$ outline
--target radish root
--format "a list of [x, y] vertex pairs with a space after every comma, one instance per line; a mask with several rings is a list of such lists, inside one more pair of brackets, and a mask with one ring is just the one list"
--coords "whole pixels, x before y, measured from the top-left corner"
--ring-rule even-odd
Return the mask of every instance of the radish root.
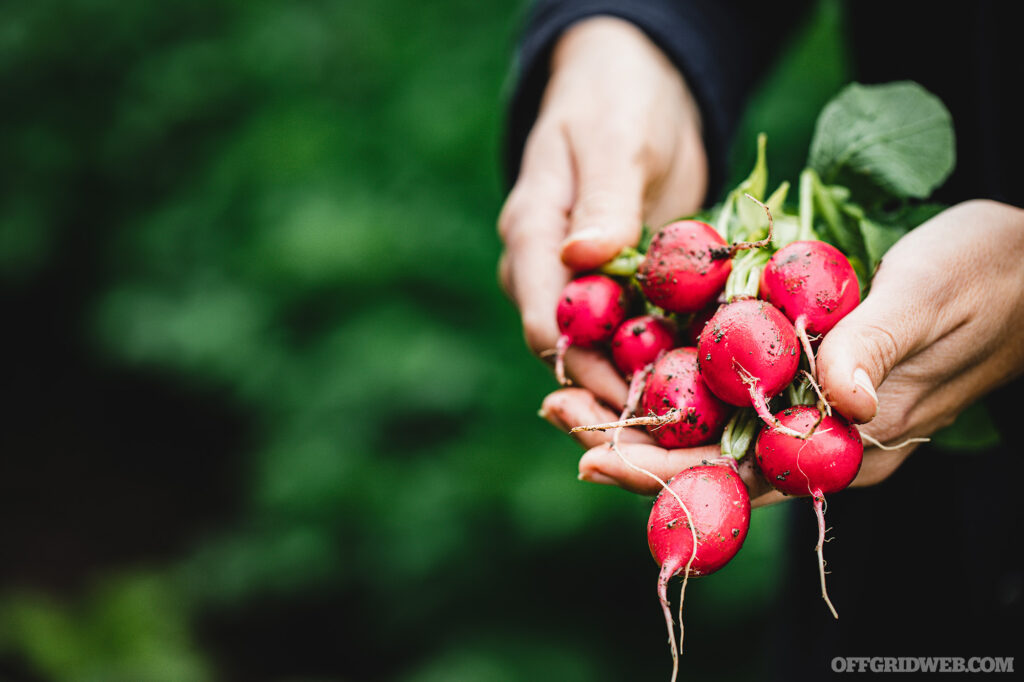
[[735, 363], [737, 373], [748, 387], [752, 405], [761, 419], [770, 427], [779, 432], [802, 440], [806, 440], [813, 436], [823, 417], [823, 411], [819, 410], [819, 417], [806, 433], [802, 433], [784, 425], [772, 414], [768, 406], [767, 399], [763, 392], [757, 389], [757, 379], [738, 363]]
[[756, 241], [746, 242], [737, 242], [725, 247], [712, 249], [711, 254], [712, 258], [717, 260], [724, 259], [730, 259], [734, 257], [739, 250], [746, 250], [766, 247], [770, 245], [773, 237], [773, 220], [770, 209], [763, 203], [746, 192], [744, 196], [762, 207], [766, 212], [768, 219], [768, 234], [764, 239]]
[[811, 376], [816, 376], [816, 360], [815, 355], [811, 346], [810, 340], [807, 334], [806, 325], [807, 320], [805, 315], [800, 315], [796, 321], [794, 327], [808, 362]]
[[930, 442], [931, 438], [926, 438], [918, 437], [910, 438], [896, 445], [885, 445], [867, 434], [862, 432], [860, 435], [862, 439], [874, 447], [887, 451], [894, 451], [915, 443], [925, 443]]
[[663, 415], [649, 415], [641, 417], [637, 417], [599, 424], [578, 426], [571, 429], [569, 433], [575, 433], [583, 431], [602, 431], [631, 426], [650, 426], [659, 427], [677, 423], [684, 420], [688, 415], [695, 413], [695, 409], [691, 407], [684, 410], [672, 408]]
[[820, 489], [814, 491], [812, 495], [814, 508], [818, 524], [818, 541], [815, 549], [818, 560], [822, 596], [834, 618], [838, 619], [839, 617], [827, 593], [825, 574], [825, 563], [823, 557], [823, 547], [825, 539], [824, 503], [825, 499]]
[[559, 337], [556, 345], [555, 354], [556, 358], [555, 365], [555, 372], [558, 383], [563, 386], [571, 385], [571, 381], [565, 376], [565, 356], [571, 344], [571, 339], [568, 335], [564, 334]]

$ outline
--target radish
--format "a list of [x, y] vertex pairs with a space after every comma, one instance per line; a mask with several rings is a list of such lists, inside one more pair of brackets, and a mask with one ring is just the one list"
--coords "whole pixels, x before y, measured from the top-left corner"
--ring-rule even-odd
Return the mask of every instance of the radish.
[[[662, 318], [650, 314], [625, 320], [618, 328], [613, 336], [611, 344], [613, 360], [616, 366], [630, 381], [626, 403], [620, 418], [625, 420], [634, 413], [643, 391], [645, 383], [654, 362], [664, 353], [675, 345], [675, 330], [672, 324]], [[620, 431], [615, 431], [616, 441]]]
[[662, 416], [671, 410], [678, 410], [679, 419], [673, 423], [648, 426], [648, 430], [658, 444], [667, 448], [692, 447], [715, 441], [719, 438], [733, 411], [730, 407], [713, 394], [707, 387], [698, 369], [696, 348], [679, 348], [669, 352], [656, 362], [650, 375], [642, 399], [642, 414]]
[[811, 367], [811, 374], [815, 373], [814, 355], [808, 335], [819, 336], [826, 334], [847, 314], [857, 306], [860, 300], [860, 290], [855, 271], [845, 256], [835, 246], [819, 241], [797, 241], [787, 245], [773, 255], [762, 272], [759, 291], [761, 297], [776, 306], [794, 325]]
[[628, 378], [655, 361], [664, 352], [675, 346], [675, 330], [667, 320], [651, 315], [645, 315], [626, 320], [616, 329], [611, 342], [613, 360], [618, 369]]
[[767, 302], [751, 299], [740, 299], [721, 306], [705, 326], [698, 344], [698, 357], [700, 373], [710, 390], [727, 403], [738, 406], [752, 406], [766, 423], [776, 428], [780, 426], [769, 410], [767, 401], [785, 389], [795, 377], [799, 364], [799, 343], [793, 326], [779, 310]]
[[825, 529], [824, 514], [825, 495], [837, 492], [845, 488], [854, 480], [862, 464], [864, 447], [858, 428], [840, 416], [826, 412], [823, 416], [818, 407], [799, 405], [778, 412], [777, 420], [788, 428], [798, 431], [814, 430], [808, 438], [800, 439], [774, 429], [762, 429], [755, 444], [755, 458], [767, 481], [780, 492], [796, 496], [811, 496], [818, 523], [818, 540], [816, 551], [818, 558], [822, 595], [834, 617], [839, 618], [826, 592], [823, 553]]
[[[736, 471], [733, 466], [703, 465], [683, 470], [672, 478], [656, 499], [648, 522], [648, 539], [651, 553], [661, 568], [658, 580], [658, 593], [667, 626], [673, 661], [672, 681], [676, 679], [678, 668], [678, 655], [682, 648], [683, 629], [681, 611], [688, 577], [708, 575], [720, 569], [736, 555], [745, 540], [749, 526], [750, 502], [748, 491]], [[680, 596], [680, 644], [677, 650], [667, 591], [669, 579], [680, 574], [684, 575]]]
[[700, 221], [684, 220], [667, 224], [653, 238], [646, 256], [637, 269], [636, 277], [647, 299], [667, 311], [684, 314], [699, 311], [713, 301], [723, 289], [731, 268], [729, 245], [713, 227]]
[[610, 339], [626, 315], [626, 299], [625, 292], [619, 283], [607, 276], [594, 274], [581, 277], [569, 282], [563, 290], [556, 309], [556, 320], [561, 333], [556, 346], [556, 375], [562, 386], [568, 383], [564, 371], [564, 355], [571, 345], [586, 348], [592, 348]]

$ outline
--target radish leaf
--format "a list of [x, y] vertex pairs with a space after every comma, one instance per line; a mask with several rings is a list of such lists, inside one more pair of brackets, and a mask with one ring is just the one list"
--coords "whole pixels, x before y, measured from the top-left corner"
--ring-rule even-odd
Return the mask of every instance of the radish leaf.
[[955, 163], [955, 145], [951, 116], [940, 100], [916, 83], [903, 81], [881, 85], [851, 84], [825, 107], [818, 119], [809, 157], [809, 165], [819, 173], [825, 183], [853, 186], [865, 179], [893, 196], [925, 198], [948, 177]]

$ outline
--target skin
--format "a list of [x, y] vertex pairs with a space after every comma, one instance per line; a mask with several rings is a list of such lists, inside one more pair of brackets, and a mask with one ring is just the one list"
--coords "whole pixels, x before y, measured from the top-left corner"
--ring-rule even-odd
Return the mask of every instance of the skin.
[[[554, 53], [552, 75], [537, 123], [526, 146], [522, 173], [504, 208], [499, 227], [506, 246], [501, 265], [501, 280], [521, 311], [527, 343], [537, 352], [553, 347], [557, 334], [553, 314], [556, 298], [573, 270], [592, 268], [638, 240], [641, 217], [653, 226], [694, 211], [704, 199], [708, 164], [699, 137], [700, 117], [681, 77], [650, 42], [632, 26], [613, 18], [582, 21], [564, 35]], [[898, 443], [909, 437], [927, 436], [949, 423], [968, 405], [1024, 372], [1024, 211], [1006, 204], [977, 200], [956, 205], [907, 235], [886, 255], [866, 300], [824, 337], [818, 352], [818, 378], [834, 408], [882, 443]], [[593, 352], [570, 351], [569, 368], [580, 388], [558, 390], [544, 399], [541, 414], [561, 429], [616, 420], [627, 390], [609, 362]], [[611, 433], [582, 432], [575, 437], [587, 451], [579, 462], [581, 479], [648, 494], [657, 492], [647, 478], [629, 471], [607, 447]], [[632, 461], [665, 478], [718, 454], [717, 445], [665, 451], [637, 428], [622, 433], [622, 450]], [[854, 486], [878, 484], [898, 468], [915, 446], [890, 452], [869, 448]], [[756, 507], [781, 500], [747, 462], [740, 469]]]
[[[707, 188], [707, 161], [701, 141], [699, 111], [680, 74], [644, 34], [627, 22], [602, 16], [578, 23], [564, 34], [552, 55], [552, 73], [536, 124], [528, 137], [518, 180], [509, 195], [499, 219], [499, 232], [505, 245], [499, 269], [500, 282], [520, 310], [527, 345], [538, 355], [554, 347], [559, 335], [553, 315], [560, 291], [573, 273], [598, 266], [613, 257], [623, 246], [637, 244], [643, 220], [654, 226], [699, 209]], [[567, 372], [577, 385], [585, 386], [609, 404], [623, 404], [628, 388], [611, 363], [596, 352], [573, 348], [566, 357]]]

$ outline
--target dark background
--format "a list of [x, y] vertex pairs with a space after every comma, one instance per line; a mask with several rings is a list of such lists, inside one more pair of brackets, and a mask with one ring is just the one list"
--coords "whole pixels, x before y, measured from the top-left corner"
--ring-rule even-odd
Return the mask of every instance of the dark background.
[[[644, 532], [649, 500], [576, 481], [577, 447], [534, 415], [554, 380], [524, 348], [515, 311], [495, 286], [500, 245], [493, 228], [503, 197], [499, 152], [513, 46], [525, 6], [464, 0], [213, 1], [17, 0], [0, 4], [0, 281], [3, 407], [0, 424], [0, 680], [197, 680], [608, 680], [668, 678], [669, 659]], [[687, 590], [684, 675], [746, 680], [762, 667], [782, 557], [784, 509], [757, 510], [747, 544], [732, 565]], [[754, 100], [736, 147], [736, 175], [749, 169], [756, 131], [767, 131], [772, 182], [797, 178], [818, 109], [847, 79], [837, 6], [826, 1]]]

